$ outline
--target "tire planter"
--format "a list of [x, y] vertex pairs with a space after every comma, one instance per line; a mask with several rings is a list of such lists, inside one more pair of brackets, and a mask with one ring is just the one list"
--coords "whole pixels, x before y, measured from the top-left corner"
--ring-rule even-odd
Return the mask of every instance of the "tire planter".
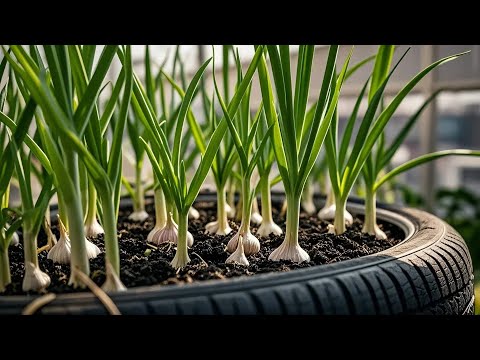
[[[406, 234], [406, 239], [399, 244], [381, 252], [355, 259], [281, 273], [264, 274], [225, 280], [212, 280], [186, 285], [153, 286], [132, 288], [125, 292], [110, 295], [122, 314], [209, 314], [216, 315], [239, 314], [338, 314], [343, 315], [386, 314], [424, 314], [445, 315], [474, 313], [473, 268], [468, 248], [462, 238], [453, 228], [437, 217], [425, 212], [414, 209], [389, 206], [378, 204], [378, 218], [399, 226]], [[90, 293], [58, 294], [56, 299], [39, 310], [39, 314], [106, 314], [106, 310], [97, 298]], [[34, 296], [0, 296], [0, 314], [19, 314], [25, 306], [33, 300]], [[364, 210], [362, 202], [354, 199], [346, 205], [352, 213], [362, 214]], [[215, 194], [200, 194], [197, 201], [215, 201]], [[272, 202], [280, 202], [284, 197], [278, 193], [272, 193]], [[129, 205], [128, 199], [124, 199], [121, 206]]]

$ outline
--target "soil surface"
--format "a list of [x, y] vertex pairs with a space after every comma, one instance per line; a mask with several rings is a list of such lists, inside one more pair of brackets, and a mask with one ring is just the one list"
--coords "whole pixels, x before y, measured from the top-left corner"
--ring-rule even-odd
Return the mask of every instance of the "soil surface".
[[[354, 224], [343, 234], [339, 236], [327, 233], [327, 223], [320, 220], [315, 216], [309, 216], [302, 212], [300, 219], [299, 241], [302, 248], [310, 255], [311, 261], [299, 264], [288, 261], [280, 261], [276, 262], [268, 260], [269, 254], [282, 243], [283, 237], [271, 235], [267, 238], [260, 238], [261, 246], [260, 252], [247, 258], [251, 264], [247, 267], [235, 264], [224, 264], [229, 254], [224, 250], [229, 239], [235, 234], [239, 224], [229, 220], [233, 231], [227, 236], [208, 235], [204, 233], [206, 223], [215, 220], [216, 206], [214, 202], [199, 202], [194, 205], [200, 214], [200, 219], [189, 221], [189, 231], [193, 234], [195, 241], [189, 252], [191, 262], [184, 268], [177, 271], [169, 265], [175, 254], [175, 245], [163, 244], [159, 247], [149, 246], [146, 241], [147, 236], [154, 224], [153, 204], [147, 204], [146, 210], [151, 214], [143, 224], [127, 220], [132, 208], [121, 209], [119, 215], [119, 242], [121, 262], [121, 279], [127, 287], [145, 286], [156, 284], [166, 285], [193, 282], [212, 279], [218, 279], [223, 281], [227, 278], [239, 276], [251, 276], [262, 273], [291, 271], [295, 269], [321, 265], [356, 258], [385, 250], [404, 240], [404, 232], [394, 225], [380, 221], [379, 226], [388, 236], [388, 240], [377, 240], [372, 236], [361, 233], [362, 216], [354, 216]], [[74, 289], [68, 285], [70, 266], [55, 264], [47, 258], [47, 252], [43, 251], [39, 256], [39, 267], [51, 277], [51, 285], [47, 288], [48, 292], [63, 293], [89, 290]], [[9, 250], [12, 282], [3, 295], [14, 295], [25, 294], [22, 290], [22, 280], [24, 272], [22, 241], [19, 245], [11, 246]], [[99, 285], [103, 284], [105, 277], [105, 269], [103, 235], [91, 240], [103, 251], [98, 257], [90, 260], [91, 278]], [[285, 231], [285, 219], [280, 218], [278, 209], [273, 208], [274, 221]], [[46, 244], [46, 237], [42, 229], [38, 239], [39, 248]], [[58, 228], [54, 223], [53, 232], [59, 237]], [[257, 226], [251, 225], [252, 234], [256, 234]]]

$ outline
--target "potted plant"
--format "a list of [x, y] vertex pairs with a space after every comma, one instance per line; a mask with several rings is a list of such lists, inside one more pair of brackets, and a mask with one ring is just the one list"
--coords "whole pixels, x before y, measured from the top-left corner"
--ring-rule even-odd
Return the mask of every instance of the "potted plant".
[[[352, 49], [343, 62], [338, 60], [338, 46], [330, 46], [320, 90], [311, 106], [308, 102], [315, 46], [300, 45], [294, 85], [292, 81], [289, 46], [255, 46], [255, 54], [244, 72], [238, 54], [225, 47], [224, 64], [233, 53], [237, 74], [235, 90], [229, 97], [228, 71], [223, 71], [223, 97], [214, 74], [211, 98], [202, 79], [212, 59], [205, 61], [188, 83], [183, 76], [181, 86], [161, 68], [156, 78], [152, 74], [148, 50], [145, 58], [146, 74], [143, 84], [132, 68], [130, 47], [105, 46], [95, 64], [95, 46], [3, 47], [0, 76], [8, 66], [8, 85], [1, 89], [0, 104], [1, 139], [0, 193], [2, 197], [0, 313], [87, 314], [93, 313], [132, 314], [372, 314], [422, 313], [468, 314], [473, 312], [473, 271], [467, 247], [456, 231], [438, 218], [423, 211], [376, 204], [375, 191], [398, 174], [420, 164], [447, 155], [480, 156], [480, 151], [454, 150], [425, 155], [385, 173], [387, 165], [426, 105], [421, 107], [390, 146], [385, 143], [382, 133], [400, 103], [419, 81], [433, 69], [463, 54], [442, 58], [413, 77], [389, 104], [384, 104], [383, 94], [389, 79], [403, 58], [391, 69], [394, 46], [380, 46], [376, 55], [350, 66]], [[303, 193], [324, 143], [331, 189], [332, 223], [301, 212], [301, 201], [310, 195]], [[343, 84], [354, 72], [373, 59], [373, 71], [359, 94], [357, 106], [367, 93], [368, 107], [361, 118], [356, 105], [338, 146], [337, 108]], [[142, 185], [138, 175], [133, 190], [121, 174], [123, 133], [127, 127], [138, 162], [146, 152], [154, 172], [155, 199], [147, 198], [144, 217]], [[240, 181], [241, 223], [227, 220], [225, 190], [230, 170]], [[14, 177], [22, 193], [21, 209], [8, 208], [8, 187]], [[249, 112], [252, 79], [258, 78], [263, 102], [253, 115]], [[122, 64], [121, 70], [106, 96], [105, 77], [115, 56]], [[262, 223], [258, 228], [250, 219], [256, 194], [261, 193]], [[365, 202], [349, 196], [361, 174], [367, 192]], [[201, 93], [206, 121], [201, 124], [190, 104]], [[211, 171], [220, 194], [199, 192], [207, 176]], [[270, 192], [270, 185], [282, 181], [285, 193]], [[170, 107], [166, 106], [165, 87], [172, 86]], [[32, 178], [41, 184], [40, 196], [33, 193]], [[122, 182], [134, 198], [121, 198]], [[58, 198], [58, 206], [46, 207], [54, 192]], [[15, 231], [19, 230], [19, 243], [10, 247]], [[313, 205], [325, 204], [324, 199], [314, 195]], [[280, 208], [286, 199], [286, 219], [282, 218]], [[61, 237], [56, 241], [46, 218]], [[84, 231], [96, 227], [98, 219], [103, 231]], [[353, 137], [355, 123], [359, 124], [357, 136]], [[194, 203], [199, 214], [190, 215]], [[347, 222], [347, 209], [354, 216]], [[272, 181], [270, 172], [280, 172]]]

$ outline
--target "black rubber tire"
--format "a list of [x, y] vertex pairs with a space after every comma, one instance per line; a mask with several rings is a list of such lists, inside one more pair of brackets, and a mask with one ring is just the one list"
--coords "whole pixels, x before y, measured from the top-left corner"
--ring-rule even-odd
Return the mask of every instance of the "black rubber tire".
[[[473, 269], [469, 251], [461, 236], [450, 226], [435, 216], [420, 210], [380, 206], [394, 211], [413, 223], [415, 228], [413, 236], [396, 246], [380, 253], [356, 259], [283, 273], [275, 273], [222, 281], [216, 280], [184, 286], [156, 286], [136, 288], [110, 296], [123, 314], [309, 314], [340, 314], [344, 315], [383, 314], [422, 314], [445, 315], [474, 313]], [[105, 310], [98, 299], [89, 293], [61, 295], [37, 312], [44, 314], [106, 314]], [[18, 314], [34, 297], [17, 296], [5, 297], [0, 296], [0, 314]], [[215, 200], [214, 194], [203, 194], [198, 200]], [[276, 194], [272, 200], [281, 201]]]

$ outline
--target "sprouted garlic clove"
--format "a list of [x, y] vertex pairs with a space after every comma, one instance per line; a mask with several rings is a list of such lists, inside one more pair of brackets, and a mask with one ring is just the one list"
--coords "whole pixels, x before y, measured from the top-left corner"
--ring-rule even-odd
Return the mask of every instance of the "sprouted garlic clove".
[[88, 237], [96, 237], [101, 234], [104, 234], [104, 230], [102, 226], [101, 226], [96, 218], [88, 224], [85, 224], [84, 228], [85, 230], [85, 235]]
[[205, 232], [209, 234], [221, 235], [224, 236], [229, 234], [233, 230], [232, 229], [228, 223], [228, 221], [225, 222], [225, 226], [221, 227], [220, 225], [220, 221], [217, 220], [206, 224], [205, 228]]
[[200, 215], [200, 214], [193, 206], [189, 208], [188, 219], [191, 220], [195, 220], [199, 219]]
[[[333, 221], [335, 218], [336, 204], [331, 204], [333, 205], [326, 206], [321, 209], [318, 213], [318, 218], [325, 221]], [[353, 223], [353, 217], [349, 211], [345, 210], [344, 219], [345, 217], [345, 224], [350, 227]]]
[[47, 255], [47, 259], [51, 259], [54, 263], [65, 264], [69, 264], [71, 257], [71, 244], [65, 227], [59, 216], [57, 214], [59, 225], [60, 237], [56, 244], [51, 248]]
[[130, 220], [137, 222], [144, 222], [148, 217], [148, 213], [144, 210], [140, 210], [142, 211], [135, 211], [130, 214], [128, 218]]
[[[176, 244], [178, 243], [178, 225], [174, 222], [173, 217], [173, 213], [172, 215], [171, 211], [167, 217], [167, 222], [164, 228], [159, 230], [151, 236], [149, 243], [150, 242], [156, 245], [159, 245], [163, 243], [170, 242]], [[194, 239], [192, 234], [187, 230], [187, 246], [190, 247], [193, 245]]]
[[258, 239], [251, 233], [249, 229], [246, 231], [242, 231], [240, 227], [238, 232], [231, 238], [227, 245], [227, 251], [231, 253], [235, 252], [238, 246], [238, 241], [241, 231], [243, 232], [242, 236], [242, 240], [244, 251], [246, 256], [260, 252], [260, 243]]
[[239, 236], [237, 249], [226, 259], [225, 263], [237, 263], [241, 265], [248, 266], [249, 266], [249, 262], [246, 257], [244, 250], [243, 241], [243, 237]]

